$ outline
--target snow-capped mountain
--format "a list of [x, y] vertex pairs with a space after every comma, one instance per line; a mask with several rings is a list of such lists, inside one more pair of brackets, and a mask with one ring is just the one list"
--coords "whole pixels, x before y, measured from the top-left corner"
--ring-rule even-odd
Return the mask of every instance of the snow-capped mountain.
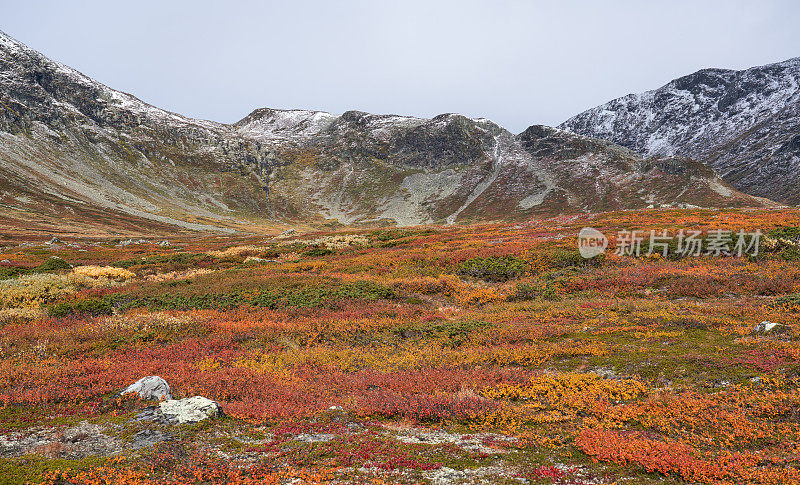
[[584, 112], [564, 122], [560, 127], [582, 135], [606, 139], [646, 155], [676, 155], [690, 157], [712, 166], [724, 180], [743, 192], [791, 204], [800, 204], [800, 57], [782, 62], [738, 71], [719, 69], [705, 69], [677, 79], [656, 90], [625, 96]]
[[128, 94], [116, 91], [48, 58], [0, 32], [0, 217], [35, 219], [52, 225], [67, 220], [95, 221], [105, 220], [128, 226], [142, 223], [176, 225], [192, 229], [281, 221], [420, 224], [522, 218], [535, 214], [595, 211], [666, 205], [725, 206], [757, 206], [769, 203], [734, 191], [702, 165], [679, 157], [647, 159], [615, 144], [537, 125], [516, 136], [489, 120], [446, 114], [429, 119], [351, 111], [338, 115], [318, 111], [259, 109], [233, 125], [197, 120], [156, 108]]

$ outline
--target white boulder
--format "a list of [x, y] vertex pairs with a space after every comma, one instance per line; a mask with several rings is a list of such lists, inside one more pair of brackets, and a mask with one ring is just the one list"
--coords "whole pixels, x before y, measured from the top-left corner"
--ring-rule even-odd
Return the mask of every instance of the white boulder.
[[180, 424], [198, 422], [207, 418], [217, 416], [222, 414], [221, 406], [216, 402], [201, 396], [194, 396], [194, 397], [175, 400], [162, 401], [159, 406], [161, 411], [169, 420], [174, 421]]
[[165, 380], [158, 376], [148, 376], [139, 380], [124, 390], [121, 394], [122, 395], [129, 393], [136, 393], [143, 399], [172, 400], [170, 387]]
[[765, 321], [763, 321], [755, 325], [753, 332], [758, 333], [767, 333], [773, 330], [780, 323]]

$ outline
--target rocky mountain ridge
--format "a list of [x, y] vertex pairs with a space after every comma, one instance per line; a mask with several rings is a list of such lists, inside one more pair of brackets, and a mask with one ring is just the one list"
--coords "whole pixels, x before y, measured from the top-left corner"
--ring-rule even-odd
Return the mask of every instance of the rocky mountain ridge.
[[781, 62], [743, 70], [707, 69], [676, 79], [658, 89], [639, 94], [630, 94], [584, 112], [564, 122], [560, 127], [578, 134], [609, 140], [647, 156], [687, 156], [708, 164], [714, 168], [726, 182], [746, 193], [796, 205], [800, 203], [800, 90], [800, 57]]
[[525, 218], [533, 215], [683, 205], [719, 207], [770, 205], [766, 202], [734, 191], [703, 166], [682, 158], [646, 159], [617, 145], [544, 126], [533, 126], [517, 136], [488, 120], [447, 113], [430, 119], [349, 111], [340, 116], [320, 111], [259, 109], [232, 125], [187, 118], [158, 108], [95, 81], [0, 33], [0, 206], [7, 213], [57, 215], [59, 220], [84, 220], [132, 218], [194, 230], [231, 229], [250, 224], [288, 222], [403, 225]]

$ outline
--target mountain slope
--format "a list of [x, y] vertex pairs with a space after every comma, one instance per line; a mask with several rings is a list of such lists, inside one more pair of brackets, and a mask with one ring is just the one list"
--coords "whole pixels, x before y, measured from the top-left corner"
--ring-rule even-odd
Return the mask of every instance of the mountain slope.
[[743, 192], [792, 204], [800, 204], [800, 59], [796, 58], [779, 63], [738, 71], [718, 69], [705, 69], [675, 80], [656, 90], [625, 96], [582, 113], [564, 122], [560, 127], [582, 135], [606, 139], [646, 155], [687, 156], [710, 164], [725, 180]]
[[340, 116], [316, 111], [259, 109], [232, 125], [196, 120], [156, 108], [125, 93], [118, 92], [44, 56], [0, 32], [0, 209], [16, 214], [45, 214], [58, 221], [107, 219], [110, 226], [131, 217], [160, 224], [171, 224], [192, 230], [225, 229], [280, 222], [364, 224], [381, 223], [411, 224], [523, 218], [533, 215], [686, 204], [702, 206], [759, 206], [767, 203], [732, 190], [701, 165], [679, 158], [646, 160], [620, 146], [537, 125], [516, 136], [488, 120], [448, 114], [429, 119], [348, 111]]
[[[273, 168], [270, 179], [270, 206], [305, 219], [320, 214], [347, 224], [383, 221], [402, 224], [441, 223], [474, 220], [518, 219], [532, 215], [568, 212], [592, 212], [665, 205], [730, 206], [761, 205], [765, 203], [732, 190], [705, 167], [689, 160], [676, 158], [645, 160], [631, 151], [605, 141], [590, 139], [550, 127], [533, 126], [518, 136], [487, 120], [447, 114], [430, 119], [348, 112], [339, 117], [315, 112], [260, 110], [237, 123], [240, 133], [247, 132], [272, 148], [283, 165]], [[278, 126], [276, 130], [259, 131], [266, 126]], [[287, 119], [297, 120], [296, 125], [285, 123]]]

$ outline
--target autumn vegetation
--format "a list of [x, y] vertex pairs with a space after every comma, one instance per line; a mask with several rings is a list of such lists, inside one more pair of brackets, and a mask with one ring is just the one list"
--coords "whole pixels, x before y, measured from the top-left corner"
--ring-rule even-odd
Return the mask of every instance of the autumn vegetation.
[[[800, 211], [654, 210], [551, 218], [522, 223], [440, 227], [357, 229], [278, 238], [209, 236], [174, 240], [171, 247], [100, 240], [51, 245], [9, 243], [0, 253], [0, 329], [0, 437], [27, 430], [66, 427], [82, 421], [110, 424], [123, 442], [128, 424], [148, 403], [120, 398], [118, 391], [145, 375], [159, 375], [168, 381], [179, 397], [202, 395], [221, 403], [225, 417], [175, 428], [172, 440], [107, 456], [66, 459], [58, 449], [41, 449], [25, 456], [0, 456], [0, 474], [10, 483], [222, 483], [425, 482], [443, 469], [489, 473], [487, 480], [500, 483], [616, 483], [800, 484]], [[603, 256], [586, 260], [577, 253], [576, 235], [586, 225], [612, 235], [622, 229], [760, 230], [766, 234], [759, 255], [719, 257]], [[474, 437], [482, 446], [397, 438], [416, 432]], [[762, 320], [779, 324], [767, 334], [752, 331]], [[319, 442], [298, 439], [307, 435], [331, 436]]]

